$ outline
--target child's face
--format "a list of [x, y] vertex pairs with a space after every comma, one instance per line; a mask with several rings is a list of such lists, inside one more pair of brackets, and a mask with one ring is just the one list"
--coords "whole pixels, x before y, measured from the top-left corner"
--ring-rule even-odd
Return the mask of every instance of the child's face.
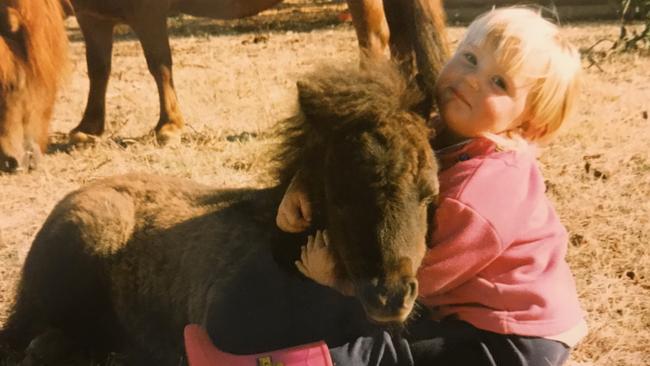
[[437, 102], [442, 119], [449, 128], [457, 134], [466, 137], [475, 137], [487, 132], [497, 134], [517, 127], [526, 121], [526, 101], [530, 87], [524, 78], [508, 77], [494, 55], [494, 50], [487, 46], [479, 47], [461, 44], [457, 51], [444, 67], [436, 83]]

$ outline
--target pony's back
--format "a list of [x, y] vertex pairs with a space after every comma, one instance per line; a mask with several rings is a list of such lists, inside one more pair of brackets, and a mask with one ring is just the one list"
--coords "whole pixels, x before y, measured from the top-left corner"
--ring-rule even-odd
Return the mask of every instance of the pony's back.
[[[23, 347], [34, 338], [52, 339], [47, 329], [55, 328], [61, 330], [66, 339], [94, 352], [128, 351], [132, 361], [161, 364], [175, 364], [182, 353], [182, 328], [189, 323], [201, 323], [221, 348], [234, 353], [250, 353], [324, 339], [332, 344], [341, 343], [365, 327], [363, 311], [358, 303], [301, 277], [289, 264], [305, 238], [281, 233], [275, 227], [273, 213], [281, 191], [277, 189], [247, 190], [214, 190], [180, 179], [147, 175], [131, 175], [104, 179], [70, 194], [57, 205], [37, 235], [25, 262], [17, 304], [5, 330], [13, 332], [14, 346]], [[122, 348], [125, 339], [129, 347]]]

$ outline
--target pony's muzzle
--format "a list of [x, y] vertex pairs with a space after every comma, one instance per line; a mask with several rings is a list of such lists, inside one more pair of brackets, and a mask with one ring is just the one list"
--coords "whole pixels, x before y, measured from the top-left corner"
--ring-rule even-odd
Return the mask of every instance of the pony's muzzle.
[[27, 142], [25, 145], [24, 150], [20, 150], [15, 154], [6, 154], [2, 151], [0, 151], [0, 172], [11, 173], [16, 173], [36, 169], [40, 160], [41, 154], [40, 150], [37, 144], [32, 142]]
[[418, 294], [418, 281], [413, 277], [404, 277], [396, 281], [385, 281], [371, 280], [369, 285], [362, 286], [360, 299], [369, 318], [373, 321], [379, 323], [402, 323], [407, 319], [412, 310]]

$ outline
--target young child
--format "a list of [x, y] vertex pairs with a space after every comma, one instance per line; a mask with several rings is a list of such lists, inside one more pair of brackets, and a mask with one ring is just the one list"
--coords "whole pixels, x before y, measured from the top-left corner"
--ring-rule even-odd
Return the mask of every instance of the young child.
[[[420, 322], [409, 329], [407, 340], [393, 340], [386, 334], [361, 338], [351, 344], [330, 350], [336, 365], [385, 365], [401, 364], [436, 365], [561, 365], [567, 358], [570, 350], [587, 332], [571, 272], [566, 262], [567, 234], [545, 193], [544, 181], [536, 161], [535, 145], [550, 140], [567, 119], [576, 98], [580, 59], [577, 50], [560, 36], [558, 28], [530, 9], [516, 7], [493, 10], [477, 18], [469, 27], [456, 52], [443, 69], [436, 84], [440, 131], [432, 144], [440, 161], [440, 200], [435, 216], [433, 244], [418, 272], [420, 302], [432, 310], [436, 319]], [[279, 207], [276, 224], [285, 231], [298, 232], [308, 228], [311, 214], [308, 198], [295, 181], [287, 191]], [[297, 266], [307, 276], [322, 284], [331, 285], [331, 261], [324, 234], [310, 239]]]
[[[363, 336], [348, 344], [328, 350], [332, 359], [337, 366], [378, 365], [499, 365], [562, 365], [568, 357], [569, 351], [587, 332], [571, 272], [566, 262], [567, 234], [545, 193], [544, 181], [537, 164], [535, 145], [550, 140], [567, 119], [576, 98], [580, 59], [575, 48], [562, 39], [557, 28], [532, 10], [518, 7], [490, 11], [473, 21], [455, 53], [442, 70], [436, 84], [439, 132], [432, 144], [440, 163], [440, 199], [432, 225], [436, 227], [429, 250], [418, 272], [420, 302], [432, 311], [433, 317], [409, 324], [405, 338], [395, 339], [385, 332]], [[319, 232], [309, 239], [296, 266], [303, 274], [321, 284], [333, 287], [340, 285], [333, 278], [333, 260], [327, 248], [327, 235]], [[309, 228], [311, 212], [309, 199], [295, 178], [278, 208], [277, 225], [285, 231], [299, 232]], [[223, 352], [212, 358], [188, 349], [191, 366], [208, 365], [210, 359], [223, 359]], [[281, 350], [272, 352], [280, 358], [323, 350], [319, 345], [301, 351]], [[344, 294], [351, 295], [353, 288], [336, 288]]]

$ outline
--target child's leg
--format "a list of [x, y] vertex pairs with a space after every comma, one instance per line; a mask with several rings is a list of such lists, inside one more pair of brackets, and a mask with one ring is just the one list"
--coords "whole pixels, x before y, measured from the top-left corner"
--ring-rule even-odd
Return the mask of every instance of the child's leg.
[[358, 338], [354, 341], [339, 347], [331, 348], [330, 353], [334, 365], [339, 366], [412, 366], [414, 365], [409, 346], [406, 340], [402, 338], [392, 337], [386, 332], [379, 332], [371, 336], [367, 336]]
[[[569, 356], [569, 348], [558, 342], [541, 338], [499, 334], [480, 330], [465, 322], [454, 320], [447, 320], [442, 322], [422, 321], [406, 330], [408, 341], [403, 338], [393, 337], [387, 332], [378, 332], [370, 336], [361, 337], [342, 346], [329, 349], [330, 359], [327, 355], [327, 348], [324, 343], [268, 352], [263, 355], [282, 360], [288, 366], [308, 365], [306, 359], [312, 357], [321, 364], [330, 364], [332, 360], [336, 366], [526, 366], [561, 366]], [[191, 366], [211, 365], [233, 365], [249, 362], [260, 355], [239, 356], [225, 353], [215, 348], [206, 332], [196, 325], [189, 325], [185, 331], [186, 351]]]
[[523, 365], [531, 365], [558, 366], [563, 365], [568, 358], [570, 352], [570, 348], [560, 342], [536, 337], [527, 337], [511, 336], [507, 338], [511, 346], [506, 351], [512, 348], [516, 348], [516, 353], [524, 360]]
[[454, 320], [446, 320], [439, 322], [428, 321], [428, 328], [425, 323], [419, 324], [410, 338], [410, 348], [414, 361], [415, 366], [428, 365], [525, 366], [561, 366], [569, 356], [569, 348], [559, 342], [540, 338], [498, 334], [478, 329], [465, 322]]

